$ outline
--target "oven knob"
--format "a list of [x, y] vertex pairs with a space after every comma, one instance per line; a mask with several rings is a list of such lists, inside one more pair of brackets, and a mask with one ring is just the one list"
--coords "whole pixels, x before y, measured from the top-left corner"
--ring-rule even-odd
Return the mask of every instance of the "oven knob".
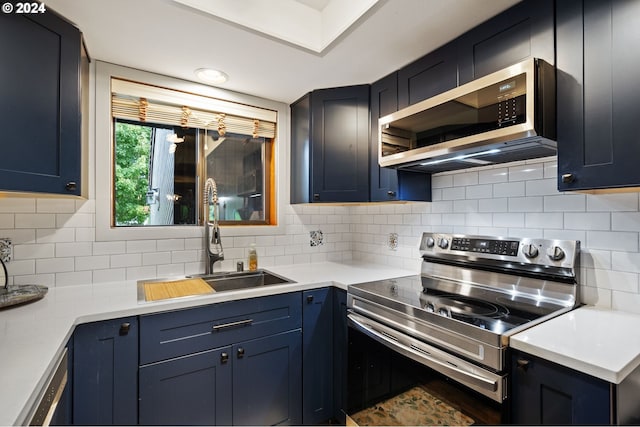
[[433, 237], [428, 237], [426, 240], [426, 246], [429, 248], [433, 248], [435, 244], [435, 241]]
[[528, 244], [523, 246], [523, 252], [526, 257], [531, 259], [537, 257], [539, 253], [538, 249], [533, 245], [532, 244]]
[[557, 246], [552, 247], [547, 253], [549, 258], [554, 261], [558, 261], [563, 259], [565, 257], [565, 253], [562, 248], [561, 248]]
[[438, 246], [442, 249], [447, 249], [449, 245], [449, 243], [448, 239], [444, 238], [440, 238], [438, 244]]

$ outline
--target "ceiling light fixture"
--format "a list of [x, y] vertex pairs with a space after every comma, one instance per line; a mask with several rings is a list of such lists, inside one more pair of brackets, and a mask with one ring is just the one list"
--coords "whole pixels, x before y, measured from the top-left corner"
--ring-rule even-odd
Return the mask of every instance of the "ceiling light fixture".
[[214, 84], [220, 84], [225, 83], [228, 79], [228, 75], [221, 71], [209, 68], [200, 68], [195, 70], [195, 75], [201, 80], [207, 83]]

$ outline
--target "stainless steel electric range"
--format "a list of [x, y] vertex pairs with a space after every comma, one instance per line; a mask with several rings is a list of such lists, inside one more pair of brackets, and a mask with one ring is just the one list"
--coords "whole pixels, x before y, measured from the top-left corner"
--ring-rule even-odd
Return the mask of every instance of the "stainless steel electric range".
[[[507, 351], [510, 336], [574, 308], [578, 301], [580, 241], [479, 236], [424, 232], [419, 249], [423, 259], [420, 275], [348, 286], [347, 300], [349, 332], [355, 331], [439, 374], [447, 381], [462, 385], [461, 389], [495, 402], [499, 410], [509, 394], [509, 381]], [[505, 421], [503, 414], [499, 421]]]

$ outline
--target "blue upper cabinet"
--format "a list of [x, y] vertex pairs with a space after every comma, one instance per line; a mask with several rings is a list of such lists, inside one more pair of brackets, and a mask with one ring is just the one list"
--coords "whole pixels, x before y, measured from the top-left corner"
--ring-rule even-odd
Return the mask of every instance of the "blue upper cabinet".
[[[457, 62], [456, 44], [450, 43], [426, 55], [403, 68], [398, 71], [398, 95], [397, 108], [401, 109], [458, 86]], [[382, 115], [388, 114], [394, 111], [389, 111]]]
[[77, 195], [81, 195], [82, 153], [82, 79], [88, 84], [88, 60], [82, 44], [82, 36], [78, 29], [51, 11], [40, 14], [0, 14], [0, 55], [3, 64], [0, 68], [0, 103], [1, 107], [0, 125], [3, 130], [2, 154], [0, 158], [0, 190]]
[[554, 41], [554, 0], [525, 0], [502, 13], [477, 26], [454, 41], [458, 54], [458, 76], [460, 85], [532, 57], [543, 59], [550, 64], [555, 64]]
[[306, 95], [291, 105], [291, 203], [330, 202], [360, 202], [369, 200], [369, 85], [359, 85], [346, 87], [316, 90]]
[[[425, 174], [380, 167], [378, 162], [379, 150], [379, 139], [378, 118], [397, 111], [399, 103], [398, 72], [394, 72], [371, 85], [370, 105], [371, 123], [370, 152], [370, 201], [391, 201], [398, 200], [431, 201], [431, 178], [429, 174]], [[416, 81], [424, 77], [424, 73], [417, 72]], [[421, 90], [422, 94], [426, 94], [425, 90]], [[409, 86], [408, 79], [404, 82]], [[414, 87], [420, 86], [416, 83]]]
[[558, 183], [559, 190], [593, 190], [613, 188], [640, 187], [640, 180], [638, 130], [637, 101], [640, 97], [640, 85], [637, 80], [640, 67], [640, 52], [637, 45], [640, 38], [640, 1], [564, 0], [556, 3], [557, 23]]

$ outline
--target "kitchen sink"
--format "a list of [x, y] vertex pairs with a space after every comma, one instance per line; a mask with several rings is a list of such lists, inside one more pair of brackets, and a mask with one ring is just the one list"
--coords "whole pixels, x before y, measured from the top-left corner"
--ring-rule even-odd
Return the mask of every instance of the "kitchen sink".
[[202, 275], [186, 276], [189, 278], [201, 278], [212, 287], [215, 292], [220, 292], [259, 287], [264, 286], [290, 283], [294, 283], [293, 281], [265, 270], [257, 270], [248, 272], [227, 272], [215, 273], [207, 275]]
[[181, 278], [144, 280], [138, 281], [138, 302], [142, 303], [152, 301], [190, 297], [209, 294], [216, 292], [221, 292], [255, 288], [259, 287], [282, 284], [295, 283], [293, 281], [263, 269], [254, 271], [232, 272], [223, 272], [201, 275], [192, 275]]

